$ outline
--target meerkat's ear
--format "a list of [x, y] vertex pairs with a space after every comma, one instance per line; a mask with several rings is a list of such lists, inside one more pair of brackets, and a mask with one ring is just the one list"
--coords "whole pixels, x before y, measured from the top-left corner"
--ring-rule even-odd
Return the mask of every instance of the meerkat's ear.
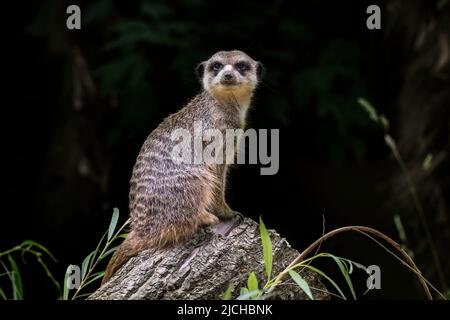
[[265, 68], [264, 65], [260, 62], [257, 62], [256, 67], [256, 72], [258, 80], [262, 80], [260, 79], [264, 76], [265, 72]]
[[206, 63], [204, 62], [200, 62], [202, 63], [198, 64], [195, 70], [197, 76], [200, 80], [203, 76], [204, 72]]

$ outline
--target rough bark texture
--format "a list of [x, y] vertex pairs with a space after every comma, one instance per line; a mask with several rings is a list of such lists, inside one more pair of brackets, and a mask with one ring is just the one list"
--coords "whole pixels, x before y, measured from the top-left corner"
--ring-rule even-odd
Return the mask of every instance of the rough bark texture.
[[[142, 252], [136, 257], [131, 259], [113, 276], [111, 280], [91, 295], [90, 299], [220, 299], [231, 281], [234, 288], [232, 297], [237, 298], [241, 287], [245, 287], [250, 272], [254, 271], [261, 283], [265, 277], [265, 269], [259, 230], [259, 225], [251, 219], [246, 218], [233, 221], [222, 222], [213, 228], [202, 229], [194, 238], [183, 246], [162, 250], [147, 250]], [[270, 230], [273, 248], [273, 275], [279, 274], [299, 253], [275, 232]], [[308, 299], [291, 279], [284, 284], [277, 287], [272, 298], [279, 299]], [[304, 269], [302, 275], [312, 288], [325, 289], [314, 274]], [[328, 295], [320, 291], [313, 289], [313, 294], [316, 299], [329, 299]]]

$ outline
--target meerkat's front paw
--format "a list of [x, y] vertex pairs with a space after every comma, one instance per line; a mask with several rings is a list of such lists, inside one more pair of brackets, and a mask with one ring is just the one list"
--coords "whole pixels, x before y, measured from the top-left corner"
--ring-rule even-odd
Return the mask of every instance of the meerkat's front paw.
[[217, 216], [206, 211], [202, 211], [199, 215], [200, 224], [205, 225], [214, 225], [220, 222]]
[[234, 211], [226, 204], [225, 204], [217, 211], [219, 211], [218, 214], [219, 217], [224, 220], [229, 220], [235, 217], [235, 211]]

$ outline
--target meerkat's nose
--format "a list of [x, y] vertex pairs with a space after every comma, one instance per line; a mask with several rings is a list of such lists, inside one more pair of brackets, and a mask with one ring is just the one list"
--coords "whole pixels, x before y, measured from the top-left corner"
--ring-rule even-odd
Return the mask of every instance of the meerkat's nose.
[[223, 74], [223, 78], [225, 81], [229, 81], [233, 80], [233, 74], [230, 72], [226, 72]]

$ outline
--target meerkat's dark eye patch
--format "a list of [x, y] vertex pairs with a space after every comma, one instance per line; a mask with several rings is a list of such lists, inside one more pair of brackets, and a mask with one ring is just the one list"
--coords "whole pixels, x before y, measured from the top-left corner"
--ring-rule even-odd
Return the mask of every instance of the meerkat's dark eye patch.
[[223, 67], [223, 64], [219, 62], [216, 61], [216, 62], [211, 63], [209, 67], [210, 70], [216, 72], [220, 71]]
[[237, 70], [241, 73], [243, 73], [250, 70], [251, 68], [250, 64], [246, 62], [242, 61], [239, 61], [241, 62], [238, 62], [234, 65]]

